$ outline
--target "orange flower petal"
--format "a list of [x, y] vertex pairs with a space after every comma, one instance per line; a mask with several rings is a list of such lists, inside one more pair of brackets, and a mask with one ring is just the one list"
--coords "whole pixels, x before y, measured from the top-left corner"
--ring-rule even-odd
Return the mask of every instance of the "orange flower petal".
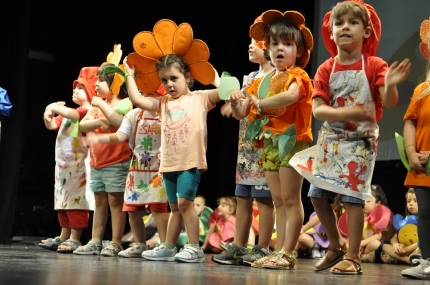
[[158, 45], [157, 41], [154, 36], [154, 34], [150, 32], [145, 31], [139, 33], [134, 37], [133, 42], [133, 47], [136, 52], [142, 56], [156, 60], [164, 55], [163, 52]]
[[207, 61], [209, 57], [209, 50], [206, 44], [201, 40], [196, 39], [192, 41], [191, 45], [184, 55], [182, 57], [189, 65], [195, 62], [200, 61]]
[[138, 74], [136, 78], [136, 83], [139, 89], [147, 94], [154, 92], [160, 85], [160, 80], [157, 72], [151, 72], [153, 73]]
[[261, 15], [261, 19], [263, 23], [267, 24], [272, 22], [283, 18], [283, 13], [277, 10], [268, 10]]
[[299, 27], [300, 25], [304, 25], [305, 21], [305, 20], [304, 16], [300, 13], [296, 11], [286, 11], [283, 16], [286, 20], [291, 22], [292, 23], [296, 26]]
[[164, 19], [159, 21], [154, 25], [153, 32], [154, 36], [156, 39], [157, 43], [163, 54], [164, 55], [173, 53], [173, 40], [174, 40], [173, 36], [176, 30], [177, 30], [177, 26], [174, 21]]
[[110, 87], [113, 94], [117, 95], [116, 96], [118, 95], [120, 90], [120, 86], [116, 83], [114, 81], [111, 85], [111, 87]]
[[187, 50], [189, 48], [193, 41], [193, 32], [191, 26], [187, 23], [183, 23], [178, 26], [178, 27], [173, 37], [173, 53], [175, 53], [182, 56]]
[[132, 53], [128, 55], [127, 60], [128, 63], [130, 67], [135, 67], [135, 72], [138, 73], [148, 73], [156, 71], [156, 69], [155, 64], [156, 60], [140, 56], [138, 53]]
[[428, 44], [427, 44], [423, 42], [421, 42], [420, 47], [420, 51], [423, 56], [426, 60], [430, 60], [430, 54], [428, 50]]
[[265, 24], [263, 22], [259, 22], [254, 24], [250, 27], [250, 37], [258, 41], [262, 41], [265, 40], [265, 36], [264, 31]]
[[190, 72], [196, 80], [205, 85], [209, 85], [210, 84], [214, 81], [215, 77], [215, 73], [214, 69], [212, 65], [206, 61], [201, 61], [190, 64], [189, 63], [190, 71]]
[[428, 39], [429, 35], [428, 34], [430, 31], [430, 21], [428, 20], [424, 20], [421, 25], [420, 28], [420, 37], [423, 42], [428, 44]]

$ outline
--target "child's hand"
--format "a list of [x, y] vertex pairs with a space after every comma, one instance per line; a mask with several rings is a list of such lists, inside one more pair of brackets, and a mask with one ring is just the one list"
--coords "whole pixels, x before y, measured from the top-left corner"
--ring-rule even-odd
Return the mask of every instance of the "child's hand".
[[63, 101], [57, 101], [59, 102], [55, 102], [48, 105], [45, 110], [49, 109], [54, 106], [59, 106], [57, 105], [61, 106], [65, 106], [66, 103]]
[[135, 68], [134, 66], [130, 67], [128, 64], [128, 57], [125, 57], [123, 61], [124, 67], [127, 75], [128, 74], [134, 74], [135, 72]]
[[48, 122], [52, 122], [52, 120], [54, 117], [55, 113], [53, 112], [52, 111], [50, 108], [47, 108], [44, 113], [43, 118], [44, 116], [44, 120], [46, 120]]
[[390, 86], [392, 86], [400, 83], [404, 81], [407, 77], [410, 71], [411, 65], [410, 60], [408, 59], [404, 59], [399, 65], [397, 60], [390, 66], [386, 75], [385, 81], [385, 85]]
[[339, 110], [343, 113], [342, 117], [346, 120], [352, 120], [350, 121], [360, 122], [375, 121], [375, 116], [371, 114], [368, 113], [363, 106], [353, 106], [351, 107], [347, 107], [339, 108]]
[[92, 98], [91, 105], [95, 107], [99, 107], [104, 101], [102, 98], [95, 96]]
[[428, 160], [424, 160], [424, 162], [421, 162], [421, 157], [425, 156], [428, 157], [428, 153], [427, 155], [422, 155], [418, 153], [414, 152], [408, 154], [408, 159], [410, 167], [418, 173], [418, 174], [423, 173], [425, 172], [425, 168], [423, 166], [427, 161]]
[[231, 117], [232, 113], [231, 107], [229, 103], [226, 102], [223, 106], [221, 106], [220, 110], [222, 115], [227, 117]]
[[239, 103], [240, 99], [244, 98], [244, 97], [243, 93], [239, 90], [232, 90], [229, 94], [229, 101], [234, 105], [240, 104]]
[[430, 152], [430, 151], [420, 151], [419, 155], [420, 163], [423, 164], [427, 164], [428, 159]]
[[393, 245], [393, 248], [394, 252], [400, 256], [403, 256], [404, 254], [403, 250], [404, 246], [403, 244], [397, 243]]

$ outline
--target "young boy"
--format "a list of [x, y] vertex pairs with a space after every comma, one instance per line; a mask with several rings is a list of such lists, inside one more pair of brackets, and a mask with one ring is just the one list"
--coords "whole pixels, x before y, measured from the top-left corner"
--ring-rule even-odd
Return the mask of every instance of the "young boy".
[[47, 129], [54, 130], [58, 130], [58, 134], [56, 142], [55, 191], [54, 195], [55, 199], [55, 208], [58, 212], [59, 223], [62, 228], [60, 236], [42, 241], [39, 246], [43, 248], [65, 253], [70, 253], [79, 246], [81, 245], [80, 240], [83, 229], [87, 227], [89, 216], [90, 203], [88, 193], [86, 193], [87, 185], [87, 171], [85, 161], [88, 155], [88, 149], [82, 142], [78, 133], [73, 133], [77, 123], [84, 117], [91, 106], [90, 103], [92, 98], [96, 93], [95, 84], [98, 78], [97, 73], [98, 67], [85, 67], [81, 69], [78, 79], [73, 82], [73, 94], [72, 98], [73, 102], [79, 106], [77, 109], [66, 107], [64, 102], [56, 102], [47, 106], [44, 113], [44, 121]]
[[[325, 121], [319, 132], [318, 141], [315, 146], [296, 154], [289, 163], [312, 184], [308, 193], [317, 214], [325, 229], [330, 242], [326, 255], [315, 264], [315, 272], [331, 267], [331, 274], [362, 274], [359, 252], [363, 223], [363, 211], [364, 201], [374, 199], [370, 192], [370, 185], [375, 161], [379, 131], [377, 123], [382, 117], [382, 104], [389, 108], [395, 107], [399, 99], [396, 85], [405, 80], [410, 70], [409, 60], [404, 60], [400, 65], [396, 62], [389, 67], [381, 58], [375, 57], [380, 37], [381, 25], [375, 10], [370, 5], [357, 1], [345, 1], [338, 4], [325, 16], [322, 31], [325, 46], [332, 56], [320, 66], [314, 78], [313, 113], [316, 119]], [[345, 206], [348, 216], [349, 248], [345, 243], [339, 233], [330, 203], [338, 193], [341, 194], [341, 201]]]

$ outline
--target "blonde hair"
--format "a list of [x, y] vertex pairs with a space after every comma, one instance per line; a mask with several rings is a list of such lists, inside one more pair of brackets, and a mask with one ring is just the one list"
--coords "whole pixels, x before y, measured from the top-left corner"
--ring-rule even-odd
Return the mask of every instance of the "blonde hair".
[[416, 100], [416, 101], [420, 100], [424, 98], [430, 94], [430, 61], [428, 61], [427, 64], [426, 70], [426, 74], [425, 81], [429, 82], [428, 83], [427, 87], [422, 90], [416, 98], [412, 98], [412, 100]]
[[338, 19], [344, 15], [348, 13], [352, 13], [353, 16], [361, 19], [363, 23], [365, 30], [368, 26], [368, 15], [366, 11], [363, 7], [356, 3], [350, 1], [346, 1], [341, 3], [340, 3], [332, 8], [332, 11], [330, 19], [330, 30], [332, 30], [333, 22]]
[[219, 206], [221, 202], [223, 199], [228, 206], [229, 206], [233, 213], [234, 215], [236, 211], [237, 202], [235, 197], [225, 196], [226, 197], [221, 197], [217, 199], [217, 203]]

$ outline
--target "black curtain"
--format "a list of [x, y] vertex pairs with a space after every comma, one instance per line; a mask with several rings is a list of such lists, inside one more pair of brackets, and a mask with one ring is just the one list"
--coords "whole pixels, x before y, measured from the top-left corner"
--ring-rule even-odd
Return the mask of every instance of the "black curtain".
[[0, 86], [8, 91], [9, 97], [13, 106], [10, 117], [0, 117], [1, 123], [0, 166], [0, 244], [8, 243], [13, 226], [15, 213], [21, 161], [22, 147], [23, 127], [25, 123], [25, 106], [27, 90], [26, 84], [27, 80], [31, 13], [31, 0], [23, 0], [18, 2], [12, 1], [0, 1], [0, 36], [1, 40], [0, 55]]

